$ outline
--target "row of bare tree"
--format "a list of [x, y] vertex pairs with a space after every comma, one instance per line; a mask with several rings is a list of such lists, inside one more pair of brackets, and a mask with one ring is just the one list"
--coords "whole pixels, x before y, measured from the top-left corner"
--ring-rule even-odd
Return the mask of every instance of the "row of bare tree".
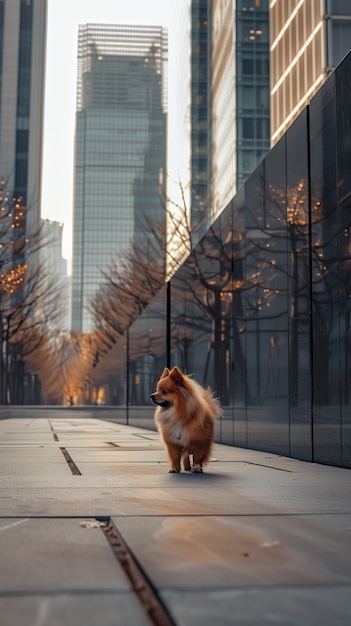
[[[204, 318], [212, 325], [212, 345], [215, 367], [214, 385], [219, 390], [221, 376], [226, 366], [220, 362], [230, 339], [234, 347], [237, 373], [245, 370], [239, 337], [245, 324], [253, 320], [274, 320], [288, 315], [288, 292], [292, 303], [290, 328], [292, 363], [291, 371], [297, 380], [298, 358], [295, 352], [299, 328], [306, 325], [308, 314], [308, 215], [304, 189], [300, 184], [298, 200], [299, 212], [289, 213], [290, 202], [282, 202], [272, 193], [264, 200], [269, 226], [261, 226], [260, 210], [251, 216], [252, 226], [244, 240], [244, 228], [239, 214], [229, 219], [223, 213], [220, 228], [213, 226], [192, 250], [191, 229], [187, 207], [176, 205], [158, 222], [145, 219], [144, 231], [122, 256], [116, 256], [102, 272], [104, 284], [91, 300], [89, 308], [95, 326], [90, 333], [75, 332], [65, 333], [60, 328], [60, 286], [54, 284], [38, 261], [38, 252], [45, 243], [40, 229], [28, 234], [25, 225], [25, 211], [19, 199], [9, 199], [3, 189], [0, 199], [0, 313], [1, 317], [0, 356], [0, 403], [40, 402], [53, 403], [75, 403], [87, 389], [93, 368], [104, 358], [168, 280], [187, 258], [179, 278], [172, 281], [174, 290], [180, 290], [198, 311], [188, 322], [183, 311], [179, 311], [179, 321], [184, 329], [185, 324], [202, 326]], [[326, 277], [315, 246], [312, 262], [325, 285]], [[287, 267], [286, 249], [290, 249], [290, 263]], [[33, 381], [40, 381], [40, 387], [33, 385]], [[318, 222], [323, 223], [323, 216], [319, 214]]]
[[[122, 256], [114, 258], [106, 269], [102, 270], [103, 286], [91, 301], [89, 307], [94, 323], [94, 331], [87, 333], [74, 331], [64, 332], [61, 327], [63, 307], [60, 303], [62, 286], [56, 283], [40, 260], [40, 248], [51, 244], [41, 228], [28, 232], [26, 221], [26, 208], [22, 205], [21, 198], [10, 198], [3, 185], [0, 199], [0, 404], [41, 403], [74, 403], [85, 389], [92, 370], [100, 359], [104, 357], [165, 283], [167, 273], [174, 272], [180, 262], [179, 249], [190, 250], [189, 223], [186, 209], [175, 211], [166, 225], [166, 218], [157, 222], [151, 222], [145, 218], [144, 231]], [[176, 245], [170, 245], [166, 232], [178, 233]]]

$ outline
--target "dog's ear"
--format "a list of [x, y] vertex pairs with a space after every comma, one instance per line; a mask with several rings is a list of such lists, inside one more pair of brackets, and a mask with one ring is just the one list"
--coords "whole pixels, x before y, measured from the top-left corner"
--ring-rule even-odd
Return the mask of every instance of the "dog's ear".
[[160, 379], [162, 379], [166, 377], [170, 374], [170, 370], [166, 367], [161, 375]]
[[180, 369], [176, 366], [171, 370], [170, 375], [171, 378], [175, 384], [181, 385], [184, 379], [183, 375]]

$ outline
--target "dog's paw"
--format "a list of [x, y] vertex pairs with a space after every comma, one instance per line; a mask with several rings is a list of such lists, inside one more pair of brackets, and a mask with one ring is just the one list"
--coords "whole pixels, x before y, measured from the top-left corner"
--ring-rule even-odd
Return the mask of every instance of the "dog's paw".
[[195, 464], [192, 470], [193, 473], [203, 473], [203, 469], [201, 465], [197, 464], [196, 466]]
[[179, 473], [180, 471], [179, 469], [173, 468], [171, 467], [168, 471], [168, 473]]

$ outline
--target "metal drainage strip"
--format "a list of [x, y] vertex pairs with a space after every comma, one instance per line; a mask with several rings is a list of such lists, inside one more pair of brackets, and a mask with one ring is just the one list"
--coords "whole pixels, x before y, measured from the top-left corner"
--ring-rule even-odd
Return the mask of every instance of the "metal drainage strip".
[[54, 431], [54, 429], [50, 420], [49, 421], [49, 425], [51, 430], [53, 434], [53, 437], [55, 441], [59, 441], [59, 437], [58, 436]]
[[169, 615], [156, 594], [151, 584], [127, 547], [111, 520], [108, 518], [103, 520], [105, 523], [101, 525], [103, 531], [117, 559], [123, 568], [131, 583], [133, 592], [136, 594], [144, 610], [147, 614], [152, 624], [156, 626], [175, 626], [175, 623]]
[[60, 447], [60, 449], [73, 475], [81, 475], [81, 473], [79, 469], [68, 452], [65, 447]]

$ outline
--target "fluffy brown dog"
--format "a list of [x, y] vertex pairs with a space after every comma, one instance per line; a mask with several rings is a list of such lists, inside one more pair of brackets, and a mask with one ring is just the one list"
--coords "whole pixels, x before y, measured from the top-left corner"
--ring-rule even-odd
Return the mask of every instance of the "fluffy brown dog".
[[[196, 382], [181, 372], [177, 366], [170, 370], [165, 368], [158, 382], [156, 392], [150, 396], [154, 404], [158, 405], [155, 411], [155, 422], [168, 452], [171, 462], [170, 473], [180, 473], [182, 458], [185, 471], [202, 472], [210, 457], [214, 432], [214, 425], [216, 417], [220, 415], [221, 411], [219, 402], [209, 389], [205, 389]], [[193, 455], [193, 468], [191, 465], [189, 455]]]

